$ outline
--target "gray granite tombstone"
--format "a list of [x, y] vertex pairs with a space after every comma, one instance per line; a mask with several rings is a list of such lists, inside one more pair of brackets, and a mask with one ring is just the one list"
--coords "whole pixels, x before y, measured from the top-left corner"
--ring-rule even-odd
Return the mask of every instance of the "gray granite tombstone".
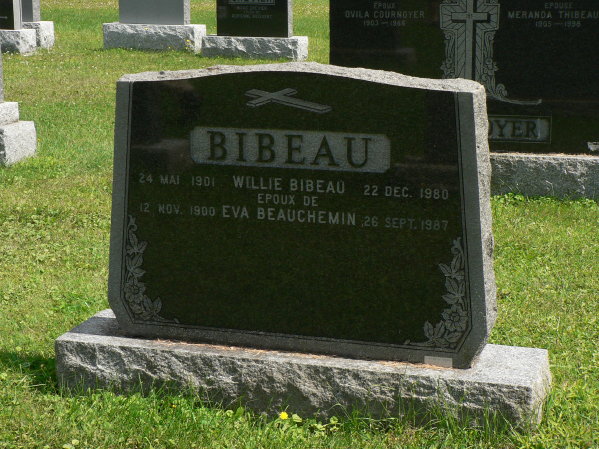
[[37, 22], [41, 21], [40, 0], [22, 0], [22, 18], [23, 22]]
[[200, 51], [203, 37], [206, 33], [206, 25], [190, 24], [190, 0], [119, 0], [120, 21], [116, 22], [103, 24], [104, 48], [124, 48], [146, 50], [186, 50], [196, 53]]
[[[48, 49], [52, 48], [55, 42], [54, 23], [51, 21], [41, 21], [40, 0], [22, 0], [21, 11], [22, 12], [23, 28], [35, 31], [35, 47], [39, 48]], [[21, 36], [22, 43], [21, 47], [26, 50], [25, 40], [28, 38], [25, 36]]]
[[17, 30], [22, 28], [21, 9], [21, 0], [0, 0], [0, 29], [9, 30]]
[[119, 0], [119, 23], [138, 24], [180, 25], [185, 25], [190, 23], [190, 0]]

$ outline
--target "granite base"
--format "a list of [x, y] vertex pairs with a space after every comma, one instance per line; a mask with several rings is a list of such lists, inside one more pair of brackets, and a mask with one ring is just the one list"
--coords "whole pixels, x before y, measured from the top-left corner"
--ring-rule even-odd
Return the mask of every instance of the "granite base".
[[37, 48], [49, 49], [53, 47], [55, 42], [54, 22], [50, 21], [40, 21], [36, 22], [23, 22], [23, 29], [31, 29], [35, 30], [36, 34], [36, 44]]
[[10, 124], [19, 121], [19, 106], [17, 102], [0, 102], [0, 126]]
[[144, 50], [185, 50], [197, 53], [201, 50], [203, 36], [207, 33], [205, 25], [198, 25], [194, 24], [186, 25], [129, 24], [115, 22], [103, 24], [104, 44], [104, 48], [108, 49], [113, 48], [120, 48]]
[[178, 389], [193, 389], [205, 399], [230, 407], [241, 404], [256, 411], [274, 415], [285, 409], [304, 417], [313, 416], [325, 419], [332, 415], [342, 416], [354, 409], [374, 417], [394, 416], [411, 411], [424, 417], [432, 410], [454, 413], [470, 422], [482, 423], [484, 414], [497, 412], [518, 426], [539, 423], [543, 405], [551, 383], [547, 351], [542, 349], [487, 345], [472, 368], [463, 370], [395, 362], [360, 360], [318, 355], [127, 337], [123, 335], [111, 310], [101, 312], [56, 340], [56, 361], [58, 380], [63, 388], [112, 388], [118, 391], [135, 391], [155, 386]]
[[307, 59], [308, 53], [308, 37], [304, 36], [295, 36], [287, 38], [281, 37], [237, 37], [210, 35], [204, 36], [202, 47], [202, 55], [208, 57], [221, 57], [255, 59], [284, 59], [294, 61], [303, 61]]
[[36, 31], [32, 29], [24, 29], [10, 30], [0, 30], [0, 44], [2, 53], [14, 53], [25, 54], [25, 55], [34, 53], [37, 49], [36, 39]]
[[34, 155], [36, 151], [36, 132], [34, 122], [28, 121], [18, 121], [13, 123], [2, 125], [0, 127], [0, 166], [11, 165], [23, 159]]
[[546, 155], [511, 153], [491, 153], [492, 175], [492, 194], [518, 193], [528, 196], [550, 196], [560, 198], [584, 198], [599, 199], [599, 156], [573, 155]]

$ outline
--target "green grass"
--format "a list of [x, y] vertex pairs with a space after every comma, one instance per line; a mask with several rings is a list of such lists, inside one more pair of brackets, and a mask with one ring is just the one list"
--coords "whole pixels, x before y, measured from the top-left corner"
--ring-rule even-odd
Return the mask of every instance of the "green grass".
[[[492, 343], [548, 348], [554, 383], [544, 420], [536, 431], [518, 431], [499, 425], [473, 429], [442, 416], [428, 426], [418, 427], [408, 419], [379, 422], [354, 416], [342, 417], [339, 423], [298, 422], [257, 416], [241, 410], [233, 412], [203, 403], [191, 394], [174, 396], [163, 393], [123, 396], [100, 391], [89, 394], [65, 394], [56, 387], [53, 343], [55, 338], [107, 306], [106, 293], [110, 213], [115, 81], [123, 74], [143, 71], [200, 68], [222, 63], [245, 64], [242, 60], [208, 59], [182, 52], [143, 52], [102, 49], [101, 23], [117, 20], [117, 1], [51, 0], [43, 2], [43, 18], [55, 21], [57, 42], [55, 49], [32, 56], [4, 55], [5, 99], [20, 103], [22, 120], [35, 120], [39, 141], [38, 156], [0, 171], [0, 447], [53, 448], [69, 447], [86, 448], [309, 448], [439, 447], [498, 448], [598, 448], [599, 360], [597, 346], [599, 339], [599, 206], [594, 201], [563, 201], [506, 196], [493, 199], [497, 283], [499, 291], [499, 316], [491, 338]], [[328, 62], [327, 0], [295, 0], [296, 32], [311, 37], [311, 61]], [[206, 23], [214, 31], [214, 1], [192, 1], [193, 23]]]

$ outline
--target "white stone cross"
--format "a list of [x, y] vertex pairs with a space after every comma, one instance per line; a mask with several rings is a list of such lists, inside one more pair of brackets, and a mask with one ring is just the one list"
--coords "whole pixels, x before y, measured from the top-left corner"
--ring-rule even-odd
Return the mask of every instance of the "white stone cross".
[[276, 103], [309, 111], [319, 113], [326, 113], [331, 111], [333, 107], [291, 97], [291, 95], [298, 94], [295, 89], [288, 88], [275, 92], [268, 92], [256, 89], [252, 89], [246, 92], [246, 95], [256, 99], [248, 101], [246, 106], [257, 107], [270, 103]]

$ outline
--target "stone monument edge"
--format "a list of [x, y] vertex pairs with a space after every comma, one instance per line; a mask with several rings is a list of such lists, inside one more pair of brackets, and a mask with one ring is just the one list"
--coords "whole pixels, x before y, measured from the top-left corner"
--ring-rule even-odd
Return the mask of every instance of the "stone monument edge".
[[3, 70], [3, 60], [1, 48], [0, 49], [0, 102], [4, 102], [4, 89]]
[[17, 30], [22, 28], [23, 19], [22, 18], [22, 10], [21, 1], [19, 0], [12, 0], [13, 5], [14, 23], [14, 29]]
[[[472, 328], [462, 347], [461, 356], [464, 360], [456, 361], [458, 365], [465, 365], [469, 355], [474, 361], [483, 349], [494, 324], [496, 316], [496, 288], [492, 261], [493, 247], [492, 222], [490, 203], [490, 178], [491, 174], [489, 145], [487, 138], [486, 102], [483, 97], [468, 93], [457, 93], [456, 112], [457, 127], [460, 131], [460, 150], [463, 196], [463, 218], [465, 229], [465, 237], [467, 241], [463, 243], [468, 256], [467, 270], [471, 301]], [[480, 341], [485, 341], [481, 346]]]
[[362, 68], [351, 68], [313, 62], [288, 62], [284, 63], [262, 64], [241, 66], [229, 65], [217, 65], [202, 69], [197, 69], [173, 71], [157, 71], [123, 75], [118, 82], [153, 81], [163, 81], [195, 78], [220, 74], [263, 72], [282, 72], [311, 73], [337, 76], [359, 80], [383, 83], [400, 87], [407, 87], [439, 91], [464, 92], [475, 94], [485, 93], [484, 87], [476, 81], [461, 79], [433, 79], [413, 77], [395, 72]]
[[293, 13], [293, 0], [288, 0], [287, 3], [287, 18], [288, 24], [287, 28], [288, 32], [288, 36], [286, 37], [292, 37], [294, 34]]
[[110, 239], [108, 288], [108, 298], [110, 306], [115, 313], [117, 320], [122, 327], [129, 324], [125, 317], [128, 317], [128, 313], [120, 299], [120, 291], [122, 263], [121, 253], [123, 244], [124, 217], [122, 212], [125, 208], [126, 194], [126, 182], [128, 147], [129, 137], [128, 132], [130, 116], [130, 106], [131, 84], [124, 82], [118, 81], [116, 89], [115, 124], [115, 130], [113, 164], [113, 184]]

